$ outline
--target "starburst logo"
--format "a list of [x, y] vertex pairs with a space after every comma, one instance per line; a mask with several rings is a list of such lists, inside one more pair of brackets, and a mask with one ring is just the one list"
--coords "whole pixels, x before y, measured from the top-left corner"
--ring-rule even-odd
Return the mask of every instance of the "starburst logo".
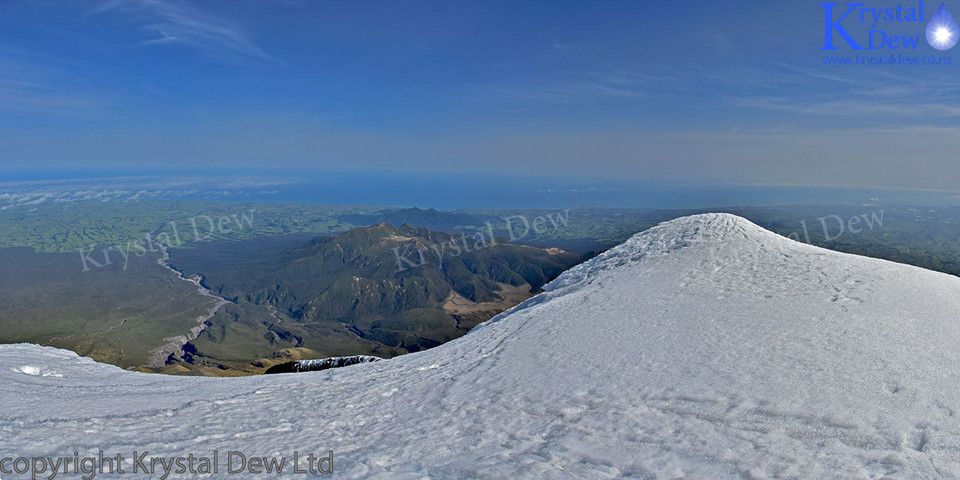
[[926, 37], [927, 41], [934, 49], [942, 51], [948, 50], [954, 47], [960, 39], [960, 28], [943, 3], [942, 3], [926, 27]]

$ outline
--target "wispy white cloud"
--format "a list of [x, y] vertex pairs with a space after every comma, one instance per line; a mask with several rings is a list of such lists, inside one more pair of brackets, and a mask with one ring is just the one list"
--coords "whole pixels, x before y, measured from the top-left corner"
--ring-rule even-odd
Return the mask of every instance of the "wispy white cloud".
[[50, 65], [63, 65], [55, 58], [45, 57], [34, 52], [26, 51], [6, 45], [0, 52], [0, 113], [22, 114], [29, 113], [64, 115], [80, 112], [86, 114], [104, 107], [110, 104], [109, 95], [85, 84], [79, 76], [68, 70]]
[[[277, 193], [276, 187], [286, 188], [304, 183], [300, 179], [257, 177], [238, 175], [234, 176], [141, 176], [77, 179], [59, 179], [16, 181], [0, 181], [0, 209], [36, 205], [46, 202], [68, 202], [94, 200], [103, 201], [122, 201], [152, 198], [171, 198], [197, 196], [241, 196], [245, 191], [254, 190], [264, 194]], [[267, 187], [275, 190], [263, 191]]]
[[131, 23], [137, 24], [152, 37], [139, 44], [145, 46], [164, 44], [178, 44], [200, 49], [223, 61], [232, 62], [248, 60], [260, 60], [277, 61], [256, 43], [243, 26], [237, 22], [204, 11], [192, 4], [177, 0], [109, 0], [100, 4], [96, 11], [101, 12], [113, 12], [127, 15]]
[[567, 104], [586, 103], [607, 100], [639, 99], [649, 96], [653, 84], [662, 80], [661, 78], [622, 71], [588, 72], [570, 76], [562, 81], [536, 86], [498, 86], [493, 88], [493, 97], [520, 100]]
[[775, 110], [792, 113], [802, 114], [832, 116], [858, 116], [875, 114], [927, 118], [936, 117], [943, 118], [960, 116], [960, 106], [937, 103], [915, 103], [880, 101], [864, 98], [846, 99], [842, 100], [809, 98], [801, 99], [794, 97], [742, 97], [731, 99], [730, 106]]
[[593, 43], [571, 42], [556, 40], [550, 45], [553, 54], [564, 58], [571, 59], [593, 54], [600, 50], [599, 46]]
[[787, 64], [776, 64], [778, 68], [743, 71], [705, 71], [699, 76], [714, 83], [713, 94], [718, 103], [730, 107], [781, 112], [793, 115], [843, 117], [873, 120], [880, 118], [890, 120], [894, 118], [914, 119], [960, 117], [960, 108], [953, 102], [942, 100], [956, 98], [960, 93], [960, 86], [951, 78], [935, 75], [933, 71], [921, 76], [881, 69], [839, 72], [835, 70], [824, 70]]

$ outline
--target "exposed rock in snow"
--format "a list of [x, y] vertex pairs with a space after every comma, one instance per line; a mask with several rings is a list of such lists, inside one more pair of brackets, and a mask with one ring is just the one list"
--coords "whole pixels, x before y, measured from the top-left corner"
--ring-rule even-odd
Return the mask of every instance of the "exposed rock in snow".
[[378, 361], [383, 359], [374, 356], [360, 355], [355, 356], [337, 357], [333, 357], [311, 360], [301, 360], [288, 362], [272, 366], [264, 373], [268, 374], [289, 373], [296, 373], [327, 370], [333, 368], [340, 368], [353, 365]]
[[[127, 372], [56, 349], [27, 345], [0, 346], [0, 457], [123, 454], [129, 471], [132, 450], [149, 451], [150, 456], [220, 455], [223, 470], [227, 451], [288, 459], [283, 476], [291, 478], [293, 454], [333, 455], [334, 478], [714, 478], [960, 478], [960, 282], [959, 278], [904, 265], [829, 251], [787, 240], [732, 215], [706, 214], [666, 222], [563, 274], [540, 294], [447, 345], [390, 360], [313, 373], [232, 379], [168, 377]], [[13, 370], [26, 364], [65, 375], [61, 378], [27, 375]]]
[[30, 366], [20, 366], [12, 369], [12, 371], [28, 375], [37, 376], [47, 376], [62, 377], [63, 375], [57, 372], [53, 371], [44, 370], [38, 367]]

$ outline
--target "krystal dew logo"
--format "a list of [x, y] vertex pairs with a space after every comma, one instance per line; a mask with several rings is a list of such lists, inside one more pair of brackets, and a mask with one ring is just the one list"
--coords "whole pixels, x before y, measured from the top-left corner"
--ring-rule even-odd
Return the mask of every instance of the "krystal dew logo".
[[853, 50], [889, 51], [904, 50], [915, 50], [921, 45], [918, 24], [926, 23], [925, 38], [928, 44], [936, 50], [945, 51], [954, 47], [960, 39], [960, 28], [947, 8], [942, 3], [927, 22], [924, 2], [920, 1], [914, 6], [869, 6], [865, 3], [847, 3], [842, 7], [837, 3], [818, 3], [824, 8], [825, 20], [825, 35], [824, 44], [819, 50], [838, 50], [840, 42], [834, 42], [837, 36]]

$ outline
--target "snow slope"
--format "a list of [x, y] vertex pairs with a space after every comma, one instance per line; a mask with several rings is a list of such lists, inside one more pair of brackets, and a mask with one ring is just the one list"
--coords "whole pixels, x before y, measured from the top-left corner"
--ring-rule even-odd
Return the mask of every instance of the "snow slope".
[[28, 345], [0, 346], [0, 457], [130, 452], [145, 449], [153, 456], [236, 450], [249, 455], [290, 457], [293, 451], [334, 454], [334, 478], [559, 478], [960, 478], [960, 278], [884, 261], [833, 252], [790, 241], [731, 214], [705, 214], [668, 221], [569, 271], [546, 287], [548, 291], [518, 306], [459, 339], [431, 350], [385, 361], [320, 372], [228, 379], [170, 377], [131, 373], [59, 350]]

